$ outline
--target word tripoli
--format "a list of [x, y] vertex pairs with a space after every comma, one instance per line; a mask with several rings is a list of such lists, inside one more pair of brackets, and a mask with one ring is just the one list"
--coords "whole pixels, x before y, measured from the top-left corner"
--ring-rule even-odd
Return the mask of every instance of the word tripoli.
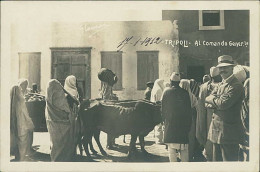
[[171, 45], [172, 47], [179, 46], [179, 45], [185, 47], [189, 47], [189, 44], [192, 44], [187, 40], [165, 40], [165, 44], [167, 45]]

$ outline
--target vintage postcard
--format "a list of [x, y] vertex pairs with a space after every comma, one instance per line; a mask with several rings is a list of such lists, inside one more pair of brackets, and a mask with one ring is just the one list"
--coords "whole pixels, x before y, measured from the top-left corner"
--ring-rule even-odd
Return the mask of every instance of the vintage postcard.
[[1, 171], [259, 171], [259, 2], [255, 1], [123, 1], [3, 1], [1, 5]]

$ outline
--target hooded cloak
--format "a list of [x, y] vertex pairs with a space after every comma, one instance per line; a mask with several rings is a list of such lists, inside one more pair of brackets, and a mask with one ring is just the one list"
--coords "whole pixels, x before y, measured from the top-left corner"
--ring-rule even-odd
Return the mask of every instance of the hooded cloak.
[[73, 116], [68, 103], [67, 99], [66, 99], [64, 90], [60, 82], [55, 79], [51, 79], [47, 85], [46, 108], [46, 113], [45, 111], [47, 127], [50, 134], [51, 146], [51, 161], [70, 161], [73, 155], [74, 142], [72, 125], [73, 123]]

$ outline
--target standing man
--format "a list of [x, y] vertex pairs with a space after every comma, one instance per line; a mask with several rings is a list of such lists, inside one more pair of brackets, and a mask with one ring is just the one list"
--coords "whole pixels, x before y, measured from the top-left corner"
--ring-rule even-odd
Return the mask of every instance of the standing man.
[[189, 153], [188, 148], [189, 138], [188, 138], [191, 125], [192, 116], [191, 107], [191, 103], [189, 93], [185, 90], [179, 86], [180, 80], [180, 74], [174, 72], [170, 78], [171, 83], [171, 87], [164, 90], [162, 97], [162, 118], [165, 126], [164, 139], [164, 143], [168, 145], [169, 156], [170, 162], [177, 162], [177, 153], [180, 153], [181, 162], [185, 162], [189, 161]]
[[198, 105], [198, 109], [196, 125], [196, 137], [199, 143], [204, 146], [205, 150], [205, 156], [207, 160], [208, 161], [212, 161], [212, 154], [213, 144], [208, 140], [207, 140], [209, 128], [211, 123], [212, 118], [213, 110], [212, 108], [206, 108], [205, 105], [205, 98], [210, 95], [213, 90], [217, 87], [219, 82], [221, 82], [221, 77], [219, 74], [219, 68], [214, 67], [210, 67], [210, 77], [211, 79], [207, 82], [201, 85], [199, 94]]
[[213, 161], [238, 161], [239, 144], [244, 140], [244, 132], [240, 114], [241, 107], [244, 93], [243, 86], [236, 78], [233, 74], [234, 63], [231, 56], [227, 55], [223, 55], [218, 58], [218, 65], [219, 71], [222, 78], [222, 82], [218, 85], [217, 89], [213, 90], [212, 94], [205, 98], [205, 102], [209, 108], [213, 108], [214, 112], [212, 116], [212, 121], [209, 129], [208, 138], [213, 144]]

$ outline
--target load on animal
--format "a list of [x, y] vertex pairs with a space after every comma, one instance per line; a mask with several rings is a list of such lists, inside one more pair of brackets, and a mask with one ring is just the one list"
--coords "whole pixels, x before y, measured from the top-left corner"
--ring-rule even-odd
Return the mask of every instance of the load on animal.
[[[99, 138], [100, 130], [115, 137], [122, 135], [131, 134], [131, 139], [129, 149], [128, 157], [131, 157], [136, 150], [136, 141], [138, 136], [142, 152], [146, 154], [144, 138], [146, 136], [152, 131], [154, 127], [161, 122], [161, 114], [160, 110], [161, 106], [155, 103], [143, 100], [133, 100], [117, 101], [95, 100], [84, 100], [80, 107], [79, 116], [83, 123], [83, 145], [87, 156], [91, 157], [88, 149], [88, 145], [91, 144], [92, 136], [94, 136], [101, 153], [106, 156], [106, 153], [102, 147]], [[92, 145], [90, 145], [91, 150], [95, 152]]]

